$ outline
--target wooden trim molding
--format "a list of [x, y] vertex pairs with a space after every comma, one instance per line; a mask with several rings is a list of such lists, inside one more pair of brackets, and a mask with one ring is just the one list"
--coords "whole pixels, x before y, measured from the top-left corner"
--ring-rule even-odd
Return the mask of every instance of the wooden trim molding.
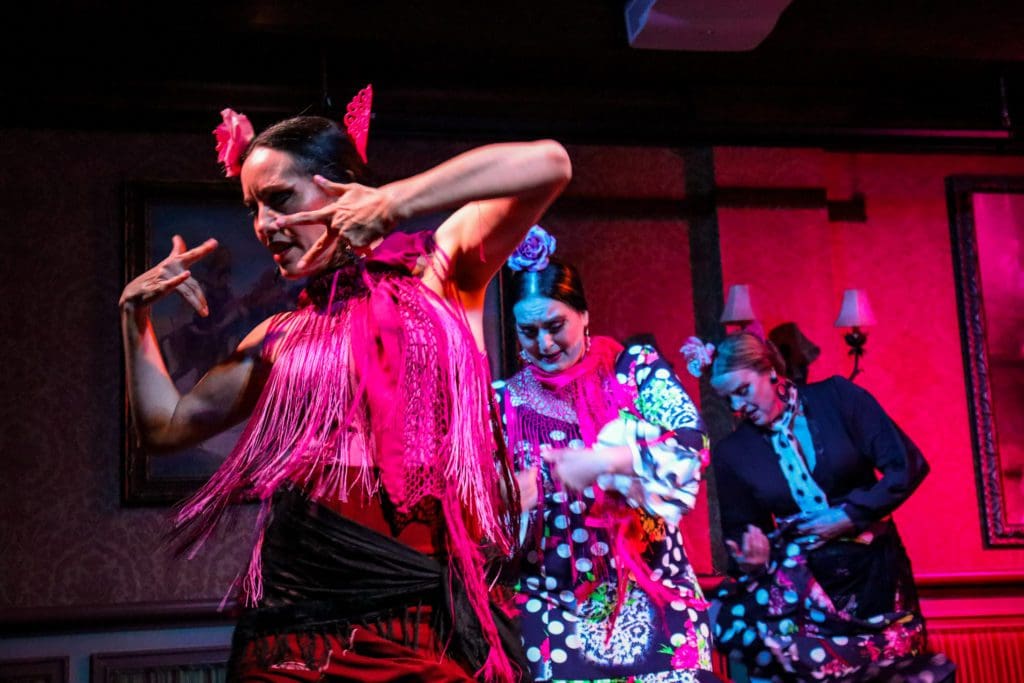
[[68, 683], [69, 677], [69, 657], [58, 657], [4, 660], [0, 660], [0, 681], [7, 683]]
[[195, 681], [197, 672], [204, 674], [203, 679], [209, 681], [224, 679], [218, 673], [225, 671], [230, 653], [230, 648], [218, 647], [151, 651], [104, 653], [93, 654], [90, 659], [90, 683], [126, 683], [133, 680], [159, 680], [168, 683], [181, 683], [186, 680]]

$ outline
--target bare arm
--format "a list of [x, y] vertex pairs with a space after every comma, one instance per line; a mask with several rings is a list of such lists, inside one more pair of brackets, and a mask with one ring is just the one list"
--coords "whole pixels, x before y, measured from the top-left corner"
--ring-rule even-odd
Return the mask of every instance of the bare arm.
[[471, 150], [416, 176], [382, 187], [391, 196], [399, 219], [448, 208], [461, 207], [440, 226], [435, 235], [438, 247], [448, 257], [450, 269], [447, 274], [470, 309], [482, 305], [484, 288], [532, 226], [560, 193], [571, 178], [571, 164], [563, 147], [553, 140], [489, 145]]
[[176, 237], [174, 248], [168, 258], [127, 285], [121, 298], [120, 304], [128, 396], [138, 433], [146, 446], [159, 451], [171, 451], [199, 442], [240, 421], [252, 410], [265, 378], [265, 368], [259, 358], [259, 351], [269, 320], [252, 331], [228, 360], [209, 371], [192, 390], [183, 395], [178, 392], [166, 368], [150, 319], [150, 307], [153, 302], [176, 290], [203, 315], [206, 311], [206, 301], [197, 283], [191, 279], [187, 266], [213, 251], [217, 244], [212, 241], [187, 252], [181, 239]]

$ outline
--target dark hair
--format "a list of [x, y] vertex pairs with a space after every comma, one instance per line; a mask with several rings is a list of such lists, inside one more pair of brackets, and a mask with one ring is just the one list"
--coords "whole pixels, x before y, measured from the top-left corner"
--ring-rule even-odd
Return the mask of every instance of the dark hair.
[[551, 259], [548, 265], [540, 271], [514, 271], [511, 280], [511, 299], [513, 304], [531, 296], [540, 296], [559, 301], [582, 313], [588, 311], [582, 281], [578, 272], [572, 265]]
[[371, 184], [372, 180], [368, 167], [359, 155], [344, 129], [332, 120], [317, 116], [298, 116], [273, 124], [255, 137], [241, 158], [242, 164], [252, 151], [260, 146], [289, 153], [303, 171], [311, 175], [319, 174], [333, 182]]
[[715, 353], [710, 372], [711, 378], [741, 369], [747, 369], [759, 372], [766, 372], [773, 369], [780, 375], [785, 376], [785, 367], [782, 357], [775, 345], [748, 331], [741, 331], [729, 335], [716, 346]]

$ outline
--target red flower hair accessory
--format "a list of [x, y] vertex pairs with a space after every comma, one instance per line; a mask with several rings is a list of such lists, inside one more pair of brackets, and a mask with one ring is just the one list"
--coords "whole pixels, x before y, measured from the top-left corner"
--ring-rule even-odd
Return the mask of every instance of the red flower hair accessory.
[[347, 133], [364, 163], [368, 162], [366, 151], [370, 121], [373, 95], [372, 84], [368, 84], [365, 88], [359, 91], [347, 105], [343, 121]]
[[216, 150], [218, 154], [218, 161], [223, 164], [226, 177], [233, 177], [239, 175], [241, 168], [241, 158], [248, 147], [254, 136], [254, 131], [249, 119], [243, 114], [239, 114], [228, 107], [220, 111], [223, 121], [213, 132], [217, 139]]

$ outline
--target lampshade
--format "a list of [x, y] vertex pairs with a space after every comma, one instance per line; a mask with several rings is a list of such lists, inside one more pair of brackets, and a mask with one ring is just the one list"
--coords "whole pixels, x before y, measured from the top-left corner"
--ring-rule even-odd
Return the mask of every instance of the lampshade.
[[742, 323], [751, 321], [757, 318], [752, 306], [749, 289], [749, 285], [743, 284], [730, 286], [727, 298], [720, 321], [721, 323]]
[[843, 295], [840, 312], [834, 327], [862, 327], [876, 324], [876, 319], [872, 310], [865, 290], [859, 289], [846, 289]]

